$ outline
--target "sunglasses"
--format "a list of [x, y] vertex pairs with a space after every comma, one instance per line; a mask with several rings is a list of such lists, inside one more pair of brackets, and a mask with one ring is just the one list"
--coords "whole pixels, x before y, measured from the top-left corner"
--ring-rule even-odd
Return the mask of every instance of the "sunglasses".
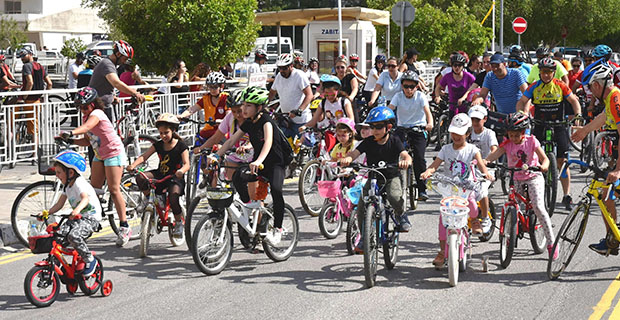
[[453, 67], [464, 67], [464, 64], [458, 63], [456, 63], [451, 66]]
[[373, 129], [379, 130], [385, 128], [386, 126], [386, 125], [382, 123], [377, 123], [379, 124], [369, 124], [370, 128]]
[[288, 70], [289, 66], [280, 66], [277, 68], [281, 71], [283, 71]]
[[408, 89], [415, 89], [417, 87], [417, 83], [416, 85], [403, 85], [403, 88]]
[[387, 67], [390, 68], [395, 68], [398, 66], [394, 64], [388, 64]]
[[581, 65], [572, 65], [572, 67], [576, 69], [580, 68]]
[[343, 66], [337, 66], [334, 68], [339, 69], [344, 69], [347, 67]]

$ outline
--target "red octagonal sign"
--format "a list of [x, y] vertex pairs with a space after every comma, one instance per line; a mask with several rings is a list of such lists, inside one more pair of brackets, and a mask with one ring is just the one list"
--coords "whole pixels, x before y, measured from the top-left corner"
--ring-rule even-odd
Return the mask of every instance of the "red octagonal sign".
[[527, 28], [527, 21], [522, 17], [518, 17], [513, 20], [512, 25], [513, 30], [518, 34], [521, 34], [525, 32]]

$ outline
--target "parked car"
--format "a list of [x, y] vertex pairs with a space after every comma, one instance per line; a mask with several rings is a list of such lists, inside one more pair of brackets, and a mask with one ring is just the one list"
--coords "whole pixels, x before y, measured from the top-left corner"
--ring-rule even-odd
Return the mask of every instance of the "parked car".
[[100, 52], [102, 57], [107, 56], [112, 54], [113, 50], [113, 42], [111, 41], [98, 41], [92, 43], [88, 45], [86, 51], [84, 52], [86, 56], [94, 55], [96, 51]]

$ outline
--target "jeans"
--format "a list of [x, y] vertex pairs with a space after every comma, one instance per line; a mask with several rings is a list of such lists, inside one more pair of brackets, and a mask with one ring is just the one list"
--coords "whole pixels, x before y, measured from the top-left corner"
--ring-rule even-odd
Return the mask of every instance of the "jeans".
[[290, 123], [290, 127], [289, 128], [281, 127], [280, 128], [284, 134], [287, 138], [295, 137], [300, 135], [299, 132], [299, 128], [304, 125], [306, 125], [302, 123], [300, 124], [295, 123], [291, 121]]

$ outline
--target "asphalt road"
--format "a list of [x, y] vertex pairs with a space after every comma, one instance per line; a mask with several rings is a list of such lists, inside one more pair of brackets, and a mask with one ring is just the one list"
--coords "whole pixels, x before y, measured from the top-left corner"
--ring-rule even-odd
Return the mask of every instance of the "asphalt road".
[[[220, 275], [206, 277], [196, 268], [186, 246], [171, 247], [166, 233], [154, 237], [150, 258], [138, 259], [138, 241], [131, 241], [126, 248], [116, 248], [111, 234], [104, 234], [90, 240], [89, 245], [104, 262], [104, 278], [113, 280], [114, 290], [111, 296], [105, 298], [98, 294], [89, 298], [79, 292], [71, 297], [63, 286], [58, 300], [49, 308], [37, 309], [26, 300], [23, 289], [24, 277], [33, 264], [44, 257], [26, 252], [6, 253], [0, 256], [0, 319], [48, 319], [71, 318], [106, 319], [122, 318], [139, 319], [158, 317], [163, 319], [208, 318], [222, 319], [255, 318], [320, 319], [368, 318], [459, 319], [554, 319], [615, 318], [620, 315], [617, 293], [620, 288], [620, 268], [615, 257], [602, 257], [587, 248], [587, 244], [596, 242], [603, 236], [604, 228], [598, 211], [593, 213], [581, 245], [573, 261], [559, 280], [550, 282], [546, 277], [547, 254], [534, 255], [528, 239], [520, 241], [511, 265], [505, 270], [499, 266], [499, 246], [497, 233], [489, 243], [474, 242], [474, 257], [466, 273], [461, 273], [458, 287], [449, 287], [446, 268], [437, 272], [431, 263], [438, 249], [437, 232], [439, 195], [434, 195], [410, 215], [413, 226], [411, 233], [401, 235], [399, 258], [394, 270], [389, 271], [381, 264], [378, 271], [377, 286], [365, 289], [363, 273], [363, 256], [347, 256], [343, 233], [335, 240], [325, 240], [319, 233], [317, 219], [303, 213], [297, 195], [296, 184], [287, 184], [285, 201], [297, 209], [301, 232], [297, 250], [287, 262], [274, 263], [262, 253], [252, 254], [243, 249], [235, 234], [235, 248], [231, 263]], [[582, 192], [586, 175], [577, 175], [572, 192], [575, 198]], [[566, 212], [560, 209], [552, 218], [556, 233], [566, 216]], [[498, 207], [505, 199], [498, 186], [490, 192]], [[483, 256], [489, 256], [489, 271], [484, 273], [480, 261]]]

